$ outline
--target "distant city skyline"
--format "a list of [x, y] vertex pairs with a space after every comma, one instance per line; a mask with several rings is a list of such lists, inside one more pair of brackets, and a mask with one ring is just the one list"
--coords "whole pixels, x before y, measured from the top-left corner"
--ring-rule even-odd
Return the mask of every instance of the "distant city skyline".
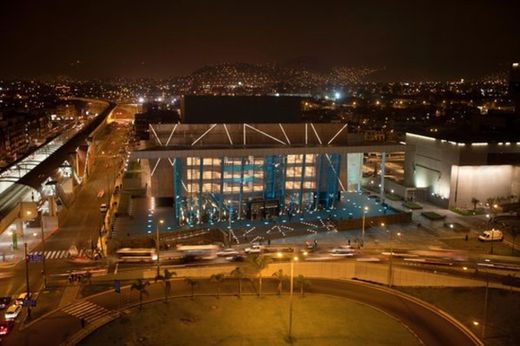
[[242, 62], [255, 64], [282, 63], [303, 57], [324, 66], [372, 67], [382, 70], [376, 77], [382, 80], [454, 80], [460, 78], [476, 78], [492, 73], [507, 70], [512, 62], [520, 60], [520, 28], [518, 24], [520, 5], [517, 1], [419, 1], [405, 0], [397, 2], [377, 1], [324, 1], [317, 3], [308, 1], [260, 2], [226, 1], [164, 1], [132, 2], [115, 0], [110, 2], [49, 0], [43, 1], [3, 1], [0, 5], [0, 40], [3, 52], [0, 56], [0, 78], [39, 78], [65, 76], [75, 78], [130, 77], [168, 78], [188, 74], [206, 65]]

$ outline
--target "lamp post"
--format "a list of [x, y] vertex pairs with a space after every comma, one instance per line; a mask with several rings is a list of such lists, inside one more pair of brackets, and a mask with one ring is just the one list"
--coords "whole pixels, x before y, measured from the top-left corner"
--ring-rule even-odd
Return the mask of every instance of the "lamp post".
[[[393, 239], [393, 234], [392, 230], [389, 230], [390, 234], [390, 255], [389, 259], [388, 276], [388, 287], [392, 288], [393, 278], [393, 252], [394, 248]], [[399, 236], [402, 234], [399, 232], [398, 231], [397, 236]], [[384, 223], [383, 222], [382, 227], [384, 227]]]
[[47, 289], [46, 267], [45, 256], [45, 242], [44, 231], [43, 216], [43, 212], [41, 215], [40, 213], [41, 233], [42, 253], [42, 274], [44, 286], [44, 289]]
[[362, 235], [361, 246], [364, 246], [365, 234], [365, 220], [366, 214], [368, 211], [368, 206], [364, 206], [363, 210], [362, 223]]
[[293, 286], [294, 276], [294, 262], [299, 260], [299, 258], [295, 256], [291, 259], [290, 264], [290, 291], [289, 312], [289, 333], [288, 337], [290, 342], [292, 339], [292, 330], [293, 310], [293, 290], [294, 284]]
[[164, 220], [161, 219], [156, 225], [156, 246], [157, 258], [156, 262], [157, 266], [157, 276], [161, 275], [160, 274], [160, 225], [164, 223]]

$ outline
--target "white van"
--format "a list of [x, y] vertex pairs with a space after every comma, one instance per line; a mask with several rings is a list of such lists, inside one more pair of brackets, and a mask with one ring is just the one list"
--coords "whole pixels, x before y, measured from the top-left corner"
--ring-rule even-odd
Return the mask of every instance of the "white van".
[[478, 239], [481, 241], [502, 241], [503, 239], [503, 235], [502, 231], [493, 229], [492, 230], [488, 230], [483, 232], [482, 234], [478, 236]]

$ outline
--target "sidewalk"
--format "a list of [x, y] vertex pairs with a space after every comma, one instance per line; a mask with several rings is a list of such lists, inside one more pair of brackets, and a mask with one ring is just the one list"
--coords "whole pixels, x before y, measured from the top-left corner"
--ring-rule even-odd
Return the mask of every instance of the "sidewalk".
[[[17, 240], [17, 249], [12, 249], [12, 230], [9, 229], [0, 234], [0, 268], [6, 268], [14, 266], [20, 261], [25, 258], [24, 243], [27, 243], [28, 254], [41, 244], [41, 228], [30, 228], [24, 226], [24, 233], [23, 237], [19, 236]], [[52, 218], [44, 216], [44, 238], [48, 239], [52, 234], [58, 230], [58, 217]]]

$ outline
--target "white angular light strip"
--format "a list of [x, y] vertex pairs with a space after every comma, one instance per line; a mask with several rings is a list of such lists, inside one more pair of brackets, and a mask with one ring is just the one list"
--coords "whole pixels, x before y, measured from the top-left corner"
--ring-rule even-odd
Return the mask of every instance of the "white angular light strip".
[[288, 144], [292, 144], [291, 143], [281, 123], [279, 123], [279, 126], [283, 133]]
[[316, 137], [317, 138], [320, 145], [322, 144], [321, 138], [319, 136], [313, 124], [314, 123], [310, 123], [311, 126]]
[[227, 128], [226, 124], [223, 124], [223, 126], [227, 135], [229, 141], [232, 146], [233, 144], [233, 142], [231, 138], [230, 134]]
[[216, 124], [212, 124], [210, 128], [207, 130], [190, 145], [193, 146], [198, 142], [214, 128], [218, 125]]
[[160, 146], [164, 146], [163, 145], [154, 128], [153, 129], [153, 125], [150, 124], [149, 126], [152, 131], [152, 132], [157, 140]]
[[255, 128], [247, 124], [245, 124], [243, 125], [259, 133], [264, 135], [265, 136], [274, 140], [284, 145], [286, 145], [288, 144], [279, 139], [265, 132]]
[[328, 142], [327, 144], [331, 144], [338, 135], [347, 127], [348, 123], [346, 123]]
[[164, 146], [168, 146], [178, 125], [179, 124], [175, 124], [175, 125], [172, 130], [168, 139]]

